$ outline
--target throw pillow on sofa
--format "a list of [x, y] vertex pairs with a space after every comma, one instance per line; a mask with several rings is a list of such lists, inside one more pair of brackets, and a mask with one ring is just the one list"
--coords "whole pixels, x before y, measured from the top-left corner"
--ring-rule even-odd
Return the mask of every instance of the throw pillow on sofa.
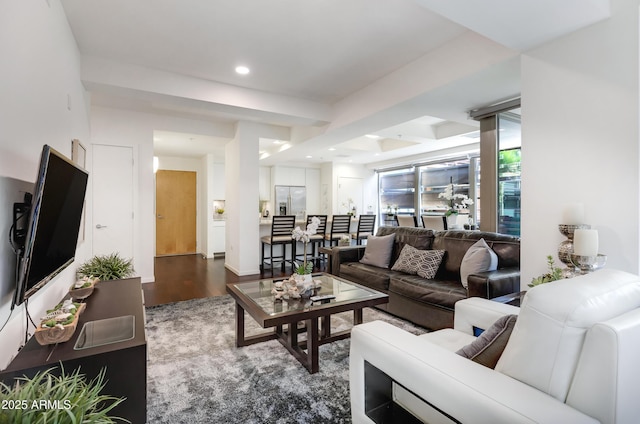
[[430, 279], [434, 278], [442, 260], [445, 252], [444, 250], [421, 250], [407, 244], [403, 248], [391, 270], [403, 272], [414, 275], [418, 275], [423, 278]]
[[463, 347], [455, 353], [487, 367], [494, 369], [500, 357], [506, 346], [517, 319], [517, 315], [507, 315], [500, 318], [474, 341], [470, 344]]
[[464, 287], [468, 289], [468, 276], [474, 273], [497, 270], [498, 260], [497, 254], [491, 249], [483, 238], [481, 238], [466, 251], [460, 266], [460, 272], [461, 282]]
[[391, 258], [395, 236], [394, 234], [383, 236], [368, 236], [364, 254], [360, 262], [366, 264], [382, 268], [388, 268]]

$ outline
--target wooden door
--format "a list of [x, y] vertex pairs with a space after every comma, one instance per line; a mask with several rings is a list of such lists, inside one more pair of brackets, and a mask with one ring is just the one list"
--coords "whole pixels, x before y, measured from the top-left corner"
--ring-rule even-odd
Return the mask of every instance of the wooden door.
[[158, 170], [156, 174], [156, 256], [167, 255], [192, 254], [196, 252], [196, 173], [188, 171], [178, 171]]
[[132, 147], [94, 144], [92, 148], [93, 160], [92, 178], [93, 196], [93, 243], [92, 247], [93, 255], [102, 255], [117, 253], [124, 258], [133, 258], [133, 236], [134, 232], [133, 195], [133, 151]]

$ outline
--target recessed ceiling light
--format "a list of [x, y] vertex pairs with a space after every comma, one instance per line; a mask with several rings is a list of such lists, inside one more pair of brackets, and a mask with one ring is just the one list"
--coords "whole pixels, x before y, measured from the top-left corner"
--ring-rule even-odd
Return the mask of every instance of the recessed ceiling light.
[[332, 147], [327, 150], [331, 151], [335, 151], [336, 149]]
[[375, 139], [380, 138], [380, 136], [372, 134], [368, 134], [364, 136], [368, 138]]
[[241, 75], [246, 75], [250, 73], [250, 69], [248, 67], [244, 66], [238, 66], [235, 68], [235, 72]]
[[307, 155], [306, 158], [309, 159], [313, 157], [311, 155]]

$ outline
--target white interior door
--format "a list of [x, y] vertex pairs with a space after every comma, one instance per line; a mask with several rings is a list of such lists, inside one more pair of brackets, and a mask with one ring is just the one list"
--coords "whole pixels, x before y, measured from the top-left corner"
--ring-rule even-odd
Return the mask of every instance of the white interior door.
[[93, 199], [93, 255], [100, 255], [117, 253], [124, 258], [133, 258], [133, 149], [129, 147], [104, 145], [93, 145], [93, 168], [92, 177]]
[[349, 206], [355, 206], [357, 215], [359, 215], [366, 211], [363, 210], [363, 178], [343, 177], [338, 177], [338, 185], [337, 196], [338, 204], [336, 209], [341, 215], [349, 212]]

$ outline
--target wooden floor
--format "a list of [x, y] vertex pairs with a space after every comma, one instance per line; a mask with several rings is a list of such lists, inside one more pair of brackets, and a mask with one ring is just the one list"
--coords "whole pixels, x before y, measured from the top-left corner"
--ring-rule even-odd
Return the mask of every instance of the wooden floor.
[[[143, 284], [143, 288], [146, 306], [151, 306], [198, 298], [227, 295], [226, 284], [244, 281], [251, 281], [263, 278], [276, 278], [289, 276], [293, 273], [290, 266], [286, 267], [283, 274], [278, 265], [272, 274], [269, 269], [260, 274], [239, 277], [224, 267], [225, 258], [205, 259], [200, 255], [155, 257], [155, 282]], [[316, 268], [314, 272], [324, 271], [324, 267]]]

